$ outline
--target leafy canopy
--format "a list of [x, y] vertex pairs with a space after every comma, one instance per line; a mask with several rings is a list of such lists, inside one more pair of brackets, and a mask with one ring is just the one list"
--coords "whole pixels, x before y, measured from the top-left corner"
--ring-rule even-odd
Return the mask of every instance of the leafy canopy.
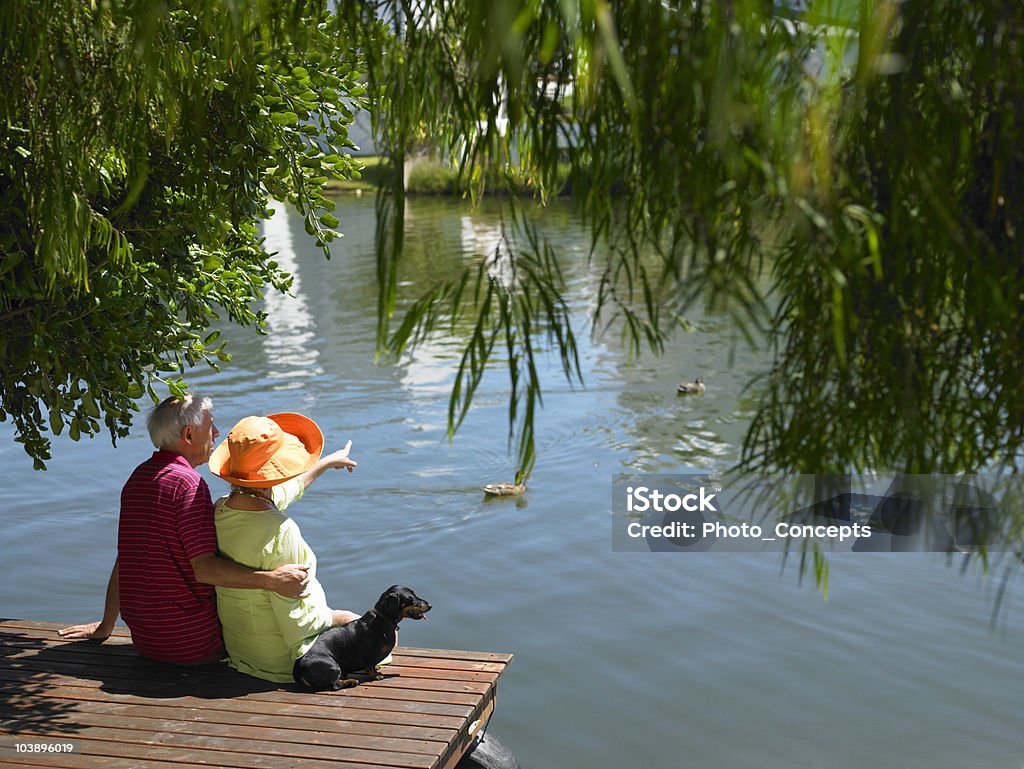
[[381, 348], [396, 353], [464, 318], [473, 329], [451, 399], [450, 430], [465, 417], [489, 360], [500, 350], [511, 377], [510, 427], [518, 438], [520, 477], [535, 462], [532, 423], [542, 399], [535, 357], [544, 345], [559, 350], [567, 377], [577, 378], [575, 334], [564, 307], [559, 258], [528, 226], [509, 197], [510, 242], [447, 285], [432, 287], [403, 318], [395, 319], [397, 274], [403, 246], [404, 165], [427, 147], [452, 160], [476, 196], [508, 177], [527, 181], [543, 197], [562, 186], [566, 164], [575, 206], [593, 230], [593, 266], [602, 277], [594, 330], [621, 327], [634, 352], [660, 346], [698, 295], [733, 313], [753, 342], [772, 345], [777, 363], [755, 390], [763, 400], [743, 448], [746, 468], [818, 472], [875, 469], [952, 472], [1018, 464], [1024, 433], [1024, 394], [1020, 358], [1024, 282], [1020, 220], [1024, 196], [1024, 5], [993, 0], [812, 1], [805, 13], [759, 0], [609, 3], [604, 0], [385, 0], [341, 3], [333, 20], [318, 3], [170, 4], [22, 0], [0, 6], [3, 69], [12, 85], [0, 97], [4, 128], [0, 167], [3, 323], [0, 396], [30, 454], [46, 457], [46, 406], [53, 430], [96, 431], [101, 414], [114, 434], [124, 430], [134, 396], [149, 375], [216, 355], [203, 331], [220, 311], [241, 324], [260, 324], [248, 305], [264, 286], [288, 281], [259, 247], [255, 226], [271, 194], [301, 208], [312, 234], [326, 245], [335, 223], [318, 191], [326, 177], [353, 171], [345, 154], [346, 97], [363, 95], [351, 64], [359, 50], [381, 145], [399, 172], [377, 200]]
[[326, 251], [338, 224], [322, 188], [329, 177], [350, 177], [358, 167], [346, 152], [348, 124], [362, 93], [354, 53], [342, 45], [322, 2], [256, 2], [243, 4], [98, 2], [20, 0], [0, 5], [0, 68], [7, 84], [0, 97], [0, 324], [0, 419], [12, 418], [20, 440], [39, 468], [50, 454], [47, 431], [58, 434], [66, 427], [73, 439], [99, 431], [102, 418], [113, 437], [126, 434], [136, 399], [154, 379], [204, 360], [214, 364], [228, 357], [209, 328], [223, 315], [235, 323], [262, 328], [263, 317], [250, 306], [267, 285], [286, 290], [291, 280], [264, 251], [257, 227], [271, 198], [289, 202], [305, 216], [307, 230]]

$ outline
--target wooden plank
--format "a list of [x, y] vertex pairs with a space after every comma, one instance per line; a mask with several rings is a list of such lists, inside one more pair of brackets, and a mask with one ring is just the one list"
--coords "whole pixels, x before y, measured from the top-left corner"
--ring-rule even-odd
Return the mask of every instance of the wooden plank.
[[[86, 658], [60, 652], [40, 653], [29, 650], [19, 650], [5, 657], [5, 667], [11, 670], [37, 671], [43, 673], [56, 673], [92, 679], [100, 679], [109, 684], [118, 684], [124, 687], [134, 686], [147, 691], [155, 687], [163, 691], [168, 683], [189, 688], [204, 695], [221, 696], [276, 691], [299, 693], [305, 691], [293, 684], [277, 684], [246, 676], [221, 665], [189, 669], [173, 669], [135, 657], [128, 660], [118, 660], [107, 657], [99, 658]], [[411, 676], [409, 692], [418, 701], [451, 704], [472, 704], [474, 693], [492, 683], [485, 680], [476, 684], [464, 683], [468, 688], [459, 688], [462, 684], [434, 686], [430, 681], [443, 679], [417, 679]], [[358, 698], [367, 694], [367, 687], [363, 686], [328, 694], [333, 696]], [[379, 682], [383, 693], [400, 678], [395, 674], [388, 674], [385, 667], [386, 680]]]
[[[278, 723], [258, 726], [216, 723], [183, 717], [181, 713], [163, 717], [148, 709], [144, 712], [138, 709], [127, 708], [116, 714], [97, 713], [91, 708], [76, 708], [60, 714], [63, 719], [72, 719], [76, 730], [88, 727], [134, 730], [144, 732], [186, 732], [193, 737], [228, 738], [245, 740], [256, 744], [281, 743], [312, 744], [336, 747], [419, 754], [435, 755], [447, 742], [386, 736], [359, 735], [346, 732], [328, 731]], [[42, 727], [32, 716], [20, 717], [17, 709], [0, 706], [0, 729], [5, 729], [12, 733], [27, 733]]]
[[464, 735], [460, 734], [459, 738], [451, 743], [441, 757], [439, 765], [442, 769], [453, 769], [462, 758], [474, 741], [477, 735], [487, 724], [494, 711], [495, 700], [490, 698], [481, 711], [469, 725]]
[[[127, 629], [119, 628], [104, 644], [63, 641], [55, 633], [62, 623], [0, 619], [0, 733], [8, 737], [0, 743], [0, 764], [14, 766], [50, 766], [68, 769], [182, 769], [195, 766], [235, 769], [352, 769], [366, 767], [409, 769], [452, 769], [472, 742], [474, 733], [493, 711], [497, 680], [512, 656], [482, 652], [396, 647], [394, 664], [383, 668], [384, 679], [337, 692], [309, 693], [291, 684], [279, 685], [246, 676], [223, 665], [186, 668], [151, 662], [135, 654]], [[74, 740], [81, 754], [15, 753], [10, 738], [29, 739]]]
[[[19, 618], [0, 618], [0, 631], [6, 628], [19, 628], [40, 629], [56, 631], [56, 630], [79, 623], [71, 622], [62, 623], [61, 622], [23, 619]], [[112, 631], [114, 635], [126, 636], [130, 638], [130, 631], [123, 625], [116, 625]]]
[[430, 657], [436, 659], [457, 660], [483, 662], [495, 662], [503, 664], [509, 664], [515, 655], [502, 653], [467, 651], [436, 649], [422, 649], [414, 647], [399, 647], [398, 651], [403, 654], [413, 656]]
[[[0, 619], [0, 633], [11, 631], [36, 631], [56, 636], [58, 630], [79, 623], [59, 623], [55, 622], [11, 619]], [[130, 631], [124, 626], [115, 626], [111, 636], [107, 643], [131, 643]]]
[[243, 714], [275, 714], [298, 717], [316, 722], [316, 728], [322, 728], [323, 721], [372, 725], [387, 724], [443, 730], [456, 730], [464, 722], [463, 718], [414, 713], [405, 713], [352, 708], [341, 711], [331, 706], [323, 707], [304, 703], [286, 704], [274, 701], [261, 702], [249, 700], [227, 699], [223, 700], [189, 697], [162, 698], [158, 700], [134, 695], [106, 692], [101, 689], [64, 686], [33, 690], [27, 694], [20, 683], [0, 681], [0, 692], [10, 691], [9, 701], [21, 701], [25, 707], [38, 706], [40, 697], [77, 701], [123, 703], [139, 708], [166, 705], [201, 708], [213, 712], [220, 711]]
[[[381, 669], [385, 677], [378, 685], [383, 688], [400, 688], [404, 690], [420, 689], [431, 691], [476, 694], [485, 694], [494, 680], [494, 676], [472, 678], [470, 674], [459, 671], [450, 671], [390, 665]], [[109, 669], [116, 658], [118, 669], [125, 669], [124, 655], [111, 655], [97, 654], [95, 646], [78, 644], [46, 641], [49, 649], [60, 649], [60, 662], [87, 665], [98, 672]], [[32, 659], [40, 653], [40, 647], [34, 646], [27, 648], [19, 644], [9, 645], [0, 638], [0, 652], [8, 659]], [[237, 677], [237, 672], [224, 665], [204, 667], [203, 672], [215, 677]], [[450, 673], [458, 676], [452, 680]]]
[[471, 672], [479, 672], [500, 674], [507, 667], [507, 663], [484, 662], [444, 659], [438, 659], [409, 655], [405, 654], [405, 650], [398, 650], [393, 656], [395, 663], [409, 667], [420, 667], [439, 670], [451, 670]]
[[[514, 659], [514, 654], [502, 653], [440, 649], [427, 649], [400, 645], [395, 650], [396, 654], [437, 659], [483, 662], [494, 662], [507, 665]], [[66, 623], [0, 618], [0, 635], [8, 630], [25, 632], [33, 637], [54, 638], [61, 640], [56, 634], [58, 630], [75, 623]], [[129, 630], [122, 626], [116, 626], [111, 637], [101, 645], [113, 645], [128, 644], [131, 642]]]
[[[434, 764], [434, 756], [390, 750], [337, 747], [313, 742], [299, 743], [277, 741], [275, 732], [265, 732], [265, 738], [256, 740], [223, 736], [210, 736], [181, 731], [173, 731], [147, 728], [146, 724], [130, 722], [121, 727], [84, 725], [77, 727], [73, 739], [99, 742], [111, 747], [98, 751], [101, 755], [116, 754], [122, 745], [136, 745], [149, 746], [149, 757], [153, 757], [152, 746], [159, 746], [161, 755], [165, 748], [212, 750], [237, 756], [278, 757], [279, 767], [282, 759], [298, 759], [327, 760], [411, 769], [430, 769]], [[48, 732], [43, 724], [36, 724], [14, 730], [0, 724], [0, 733], [15, 734], [22, 738], [31, 735], [47, 736]]]
[[498, 673], [492, 672], [454, 670], [441, 668], [417, 667], [405, 666], [397, 662], [382, 669], [385, 674], [393, 674], [413, 679], [431, 679], [451, 681], [461, 681], [483, 683], [492, 683], [497, 680]]
[[[98, 665], [53, 658], [44, 659], [34, 656], [9, 656], [4, 662], [6, 669], [45, 672], [54, 672], [78, 676], [103, 677], [106, 682], [117, 681], [126, 686], [133, 685], [152, 687], [155, 682], [145, 677], [142, 670], [131, 670], [106, 662]], [[329, 696], [356, 699], [368, 696], [387, 699], [402, 699], [414, 702], [450, 705], [474, 705], [480, 694], [486, 693], [488, 686], [484, 684], [483, 691], [475, 692], [466, 688], [447, 690], [440, 686], [434, 687], [414, 686], [406, 687], [396, 686], [393, 677], [389, 686], [387, 681], [382, 681], [370, 691], [369, 687], [363, 686], [342, 690]], [[196, 690], [211, 696], [227, 696], [236, 693], [248, 693], [254, 689], [248, 676], [243, 681], [236, 677], [217, 677], [212, 674], [198, 681], [190, 682]], [[258, 691], [279, 691], [289, 694], [298, 694], [295, 685], [277, 685], [273, 688], [263, 686], [263, 682], [257, 682]], [[291, 690], [282, 689], [286, 686]]]
[[[463, 719], [468, 718], [472, 711], [472, 706], [406, 701], [396, 698], [376, 697], [376, 690], [369, 691], [358, 697], [349, 695], [352, 689], [339, 692], [316, 694], [282, 691], [262, 692], [238, 695], [238, 699], [280, 703], [317, 704], [338, 708], [339, 717], [348, 715], [349, 710], [364, 710], [384, 711], [388, 713], [410, 713], [439, 716], [451, 716]], [[140, 682], [151, 684], [147, 691], [141, 691], [133, 686], [127, 687], [107, 684], [103, 682], [56, 673], [51, 675], [31, 671], [0, 668], [0, 680], [15, 681], [32, 684], [44, 683], [49, 686], [69, 686], [99, 688], [103, 687], [105, 691], [118, 692], [129, 694], [160, 696], [160, 682]], [[178, 696], [169, 692], [167, 696]]]
[[[134, 760], [151, 760], [157, 756], [164, 763], [162, 769], [176, 769], [180, 766], [202, 766], [206, 769], [213, 767], [220, 769], [320, 769], [365, 769], [369, 766], [377, 767], [388, 765], [328, 757], [308, 758], [290, 756], [283, 759], [278, 755], [247, 753], [233, 753], [214, 748], [179, 747], [173, 744], [161, 744], [157, 751], [152, 744], [116, 743], [99, 739], [75, 737], [75, 741], [81, 745], [81, 754], [65, 754], [75, 761], [69, 765], [75, 769], [92, 769], [100, 758], [129, 760], [127, 765], [134, 766]], [[49, 754], [36, 754], [41, 762]], [[33, 763], [28, 765], [54, 765]]]
[[[14, 749], [0, 746], [0, 766], [41, 766], [68, 769], [168, 769], [171, 765], [161, 760], [148, 760], [137, 758], [118, 758], [94, 755], [70, 754], [32, 754], [18, 753]], [[211, 769], [208, 765], [192, 763], [174, 763], [174, 769]]]
[[[406, 655], [445, 659], [509, 664], [515, 656], [507, 653], [484, 652], [464, 650], [434, 649], [423, 649], [415, 647], [406, 647], [400, 645], [396, 651]], [[7, 629], [18, 629], [42, 631], [49, 634], [54, 634], [61, 628], [75, 623], [61, 623], [49, 621], [40, 621], [0, 618], [0, 633]], [[126, 627], [116, 625], [111, 637], [104, 643], [130, 642], [130, 633]]]
[[[13, 639], [9, 636], [0, 635], [0, 655], [15, 657], [31, 655], [22, 652], [61, 649], [62, 658], [77, 662], [88, 663], [100, 658], [115, 659], [123, 662], [125, 658], [138, 659], [131, 645], [116, 646], [100, 645], [87, 642], [66, 642], [59, 639]], [[401, 664], [402, 658], [400, 654], [399, 661], [382, 669], [387, 676], [399, 676], [410, 678], [473, 682], [483, 684], [493, 683], [497, 676], [496, 672], [456, 670], [449, 668], [436, 668], [422, 665], [422, 660], [417, 659], [418, 665], [410, 666]], [[226, 666], [203, 667], [204, 674], [209, 671], [210, 675], [234, 675], [234, 671]], [[478, 691], [475, 687], [469, 691]]]
[[482, 701], [468, 720], [466, 727], [460, 731], [458, 736], [452, 740], [448, 747], [440, 756], [437, 766], [442, 767], [456, 764], [472, 745], [475, 735], [481, 727], [486, 725], [487, 720], [494, 709], [495, 697], [493, 694]]
[[[461, 721], [444, 728], [365, 721], [311, 717], [304, 712], [300, 715], [290, 715], [269, 707], [265, 712], [250, 712], [189, 706], [100, 701], [70, 697], [66, 688], [38, 694], [55, 701], [52, 706], [44, 709], [47, 713], [56, 711], [57, 715], [53, 720], [55, 728], [65, 721], [76, 721], [79, 713], [92, 713], [116, 716], [133, 716], [225, 725], [234, 725], [272, 729], [276, 728], [359, 735], [431, 742], [446, 742], [461, 725]], [[30, 710], [35, 697], [13, 697], [7, 700], [7, 709], [13, 709], [15, 718]]]
[[[392, 652], [396, 662], [401, 660], [403, 665], [410, 666], [468, 671], [501, 673], [510, 662], [514, 655], [467, 652], [465, 658], [458, 656], [458, 652], [399, 646]], [[65, 641], [56, 636], [57, 623], [46, 623], [53, 626], [47, 628], [31, 627], [17, 627], [12, 629], [15, 634], [22, 633], [24, 638], [34, 638], [66, 645], [73, 644], [83, 651], [100, 649], [100, 653], [130, 654], [130, 637], [112, 637], [101, 643], [86, 641]], [[7, 643], [17, 643], [18, 635], [4, 635], [5, 628], [0, 624], [0, 637]]]
[[13, 629], [6, 629], [0, 628], [0, 638], [4, 643], [25, 646], [33, 646], [47, 644], [57, 644], [72, 645], [83, 650], [90, 649], [100, 653], [130, 655], [136, 655], [134, 646], [129, 638], [111, 638], [101, 642], [81, 639], [77, 640], [66, 640], [60, 637], [54, 632], [42, 630], [17, 628]]

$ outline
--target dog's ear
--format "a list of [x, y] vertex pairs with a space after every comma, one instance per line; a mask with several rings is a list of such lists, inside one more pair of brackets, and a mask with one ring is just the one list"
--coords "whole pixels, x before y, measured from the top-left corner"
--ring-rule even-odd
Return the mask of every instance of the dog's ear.
[[377, 611], [387, 619], [397, 624], [400, 618], [401, 602], [400, 595], [393, 586], [387, 590], [380, 598], [377, 605]]

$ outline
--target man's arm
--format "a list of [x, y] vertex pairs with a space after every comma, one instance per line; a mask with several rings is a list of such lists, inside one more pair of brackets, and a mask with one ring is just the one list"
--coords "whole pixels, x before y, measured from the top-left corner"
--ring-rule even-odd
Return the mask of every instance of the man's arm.
[[103, 617], [101, 621], [82, 625], [76, 625], [61, 629], [57, 632], [61, 637], [69, 640], [88, 639], [101, 642], [109, 637], [112, 632], [119, 614], [119, 589], [118, 562], [116, 558], [107, 586]]
[[321, 458], [316, 465], [300, 477], [304, 489], [306, 489], [329, 468], [346, 469], [351, 473], [358, 464], [349, 458], [352, 443], [350, 439], [342, 449]]
[[303, 564], [286, 564], [272, 571], [257, 571], [217, 556], [211, 552], [190, 559], [197, 580], [206, 584], [211, 584], [218, 587], [269, 590], [288, 598], [298, 598], [305, 592], [309, 579], [308, 566]]

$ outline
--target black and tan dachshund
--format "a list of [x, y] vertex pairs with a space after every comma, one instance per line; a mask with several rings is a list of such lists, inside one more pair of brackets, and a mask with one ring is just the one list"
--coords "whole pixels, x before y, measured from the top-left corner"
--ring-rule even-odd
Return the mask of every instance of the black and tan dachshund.
[[408, 587], [394, 585], [382, 594], [374, 607], [358, 619], [342, 626], [332, 628], [321, 634], [307, 652], [294, 663], [293, 674], [295, 681], [315, 691], [334, 690], [355, 686], [359, 681], [348, 676], [357, 671], [369, 671], [373, 679], [381, 677], [376, 667], [393, 649], [397, 640], [397, 625], [403, 619], [425, 619], [425, 614], [432, 608], [429, 603], [421, 599]]

